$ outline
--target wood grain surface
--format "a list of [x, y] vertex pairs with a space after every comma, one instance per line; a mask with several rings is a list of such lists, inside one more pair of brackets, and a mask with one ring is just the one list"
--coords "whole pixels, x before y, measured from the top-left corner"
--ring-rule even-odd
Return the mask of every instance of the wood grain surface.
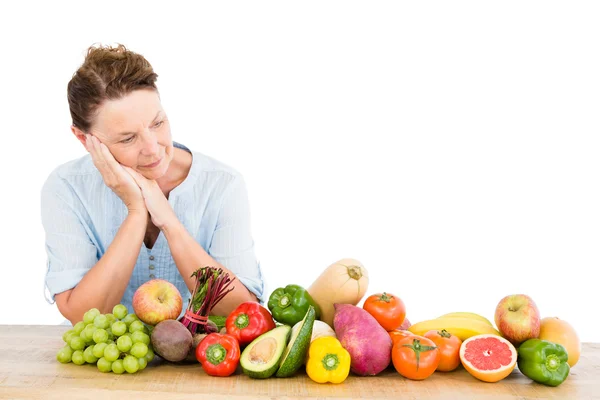
[[205, 374], [199, 364], [183, 365], [168, 363], [157, 357], [145, 370], [132, 374], [101, 373], [94, 365], [61, 364], [56, 359], [56, 353], [63, 346], [62, 333], [70, 328], [63, 326], [22, 326], [0, 325], [0, 399], [115, 399], [119, 400], [148, 399], [288, 399], [292, 398], [315, 399], [365, 398], [372, 399], [513, 399], [600, 399], [600, 343], [585, 343], [579, 363], [572, 370], [566, 382], [555, 388], [544, 386], [531, 381], [516, 369], [509, 377], [495, 384], [478, 381], [461, 368], [451, 373], [437, 373], [423, 381], [413, 381], [403, 378], [392, 368], [374, 377], [351, 376], [341, 384], [316, 384], [302, 370], [291, 378], [272, 378], [261, 380], [252, 380], [238, 371], [235, 375], [225, 378], [210, 377]]

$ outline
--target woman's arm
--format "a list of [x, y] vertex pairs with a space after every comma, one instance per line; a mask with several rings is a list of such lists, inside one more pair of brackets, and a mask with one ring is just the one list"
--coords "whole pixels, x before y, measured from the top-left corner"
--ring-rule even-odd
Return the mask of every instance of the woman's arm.
[[[256, 292], [262, 294], [262, 279], [259, 266], [254, 256], [254, 246], [250, 231], [250, 223], [249, 208], [245, 184], [241, 175], [232, 181], [223, 196], [218, 219], [210, 249], [204, 249], [188, 232], [185, 227], [178, 219], [156, 181], [148, 180], [132, 169], [125, 168], [134, 178], [140, 187], [144, 196], [145, 203], [153, 222], [163, 233], [169, 245], [173, 259], [191, 294], [195, 287], [195, 278], [191, 278], [192, 273], [202, 267], [209, 266], [223, 269], [234, 281], [230, 287], [236, 287], [224, 297], [212, 311], [218, 315], [227, 315], [244, 301], [258, 301], [257, 296], [245, 286], [232, 270], [244, 277], [246, 282], [251, 285]], [[228, 268], [216, 259], [226, 260]]]
[[[63, 292], [55, 296], [56, 303], [61, 313], [73, 323], [80, 321], [84, 313], [91, 308], [97, 308], [103, 313], [110, 313], [113, 307], [120, 302], [133, 272], [145, 233], [148, 219], [148, 212], [145, 206], [141, 191], [134, 180], [114, 158], [106, 146], [92, 135], [85, 135], [85, 141], [84, 146], [91, 156], [94, 164], [102, 176], [104, 182], [123, 202], [128, 209], [128, 215], [105, 253], [97, 263], [88, 271], [74, 288]], [[67, 212], [67, 217], [72, 218], [71, 214]], [[59, 210], [64, 206], [57, 206]]]
[[147, 211], [130, 212], [119, 229], [115, 237], [100, 260], [89, 270], [75, 288], [63, 292], [54, 296], [60, 313], [74, 324], [83, 319], [83, 314], [91, 308], [98, 308], [101, 313], [110, 313], [115, 305], [119, 304], [129, 282], [139, 254], [131, 249], [140, 249], [144, 238], [148, 217]]
[[[191, 293], [193, 293], [196, 280], [190, 276], [199, 268], [206, 266], [221, 268], [230, 276], [233, 281], [236, 275], [219, 263], [206, 252], [187, 231], [180, 221], [176, 220], [171, 225], [167, 225], [163, 228], [163, 232], [169, 244], [170, 250], [176, 265], [186, 284]], [[246, 288], [237, 278], [229, 287], [235, 288], [222, 299], [212, 311], [215, 315], [227, 315], [233, 311], [240, 303], [247, 301], [257, 301], [257, 297]]]

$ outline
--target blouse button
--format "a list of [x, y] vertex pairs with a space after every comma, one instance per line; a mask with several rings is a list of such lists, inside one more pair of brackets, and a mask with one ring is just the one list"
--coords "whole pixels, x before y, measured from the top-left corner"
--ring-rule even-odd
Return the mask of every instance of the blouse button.
[[150, 277], [152, 279], [156, 278], [155, 277], [155, 275], [154, 274], [150, 274], [149, 278]]
[[154, 270], [155, 268], [155, 266], [154, 265], [150, 265], [149, 268], [150, 270]]
[[153, 255], [152, 254], [149, 258], [150, 260], [154, 260], [155, 259]]

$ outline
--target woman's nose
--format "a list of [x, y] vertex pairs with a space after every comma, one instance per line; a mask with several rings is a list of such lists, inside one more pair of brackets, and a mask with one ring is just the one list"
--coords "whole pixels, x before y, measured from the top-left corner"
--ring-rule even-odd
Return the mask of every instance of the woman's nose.
[[142, 153], [145, 155], [153, 155], [158, 153], [159, 151], [159, 147], [157, 139], [152, 133], [147, 132], [143, 137], [143, 142]]

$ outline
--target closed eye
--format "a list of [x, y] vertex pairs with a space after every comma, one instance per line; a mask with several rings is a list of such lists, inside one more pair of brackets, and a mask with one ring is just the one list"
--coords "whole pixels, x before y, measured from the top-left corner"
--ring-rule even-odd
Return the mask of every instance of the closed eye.
[[158, 127], [162, 125], [164, 122], [165, 121], [158, 121], [154, 126], [154, 127]]
[[121, 141], [119, 142], [121, 143], [125, 143], [123, 144], [129, 143], [133, 140], [134, 136], [132, 136], [128, 137], [128, 138]]

